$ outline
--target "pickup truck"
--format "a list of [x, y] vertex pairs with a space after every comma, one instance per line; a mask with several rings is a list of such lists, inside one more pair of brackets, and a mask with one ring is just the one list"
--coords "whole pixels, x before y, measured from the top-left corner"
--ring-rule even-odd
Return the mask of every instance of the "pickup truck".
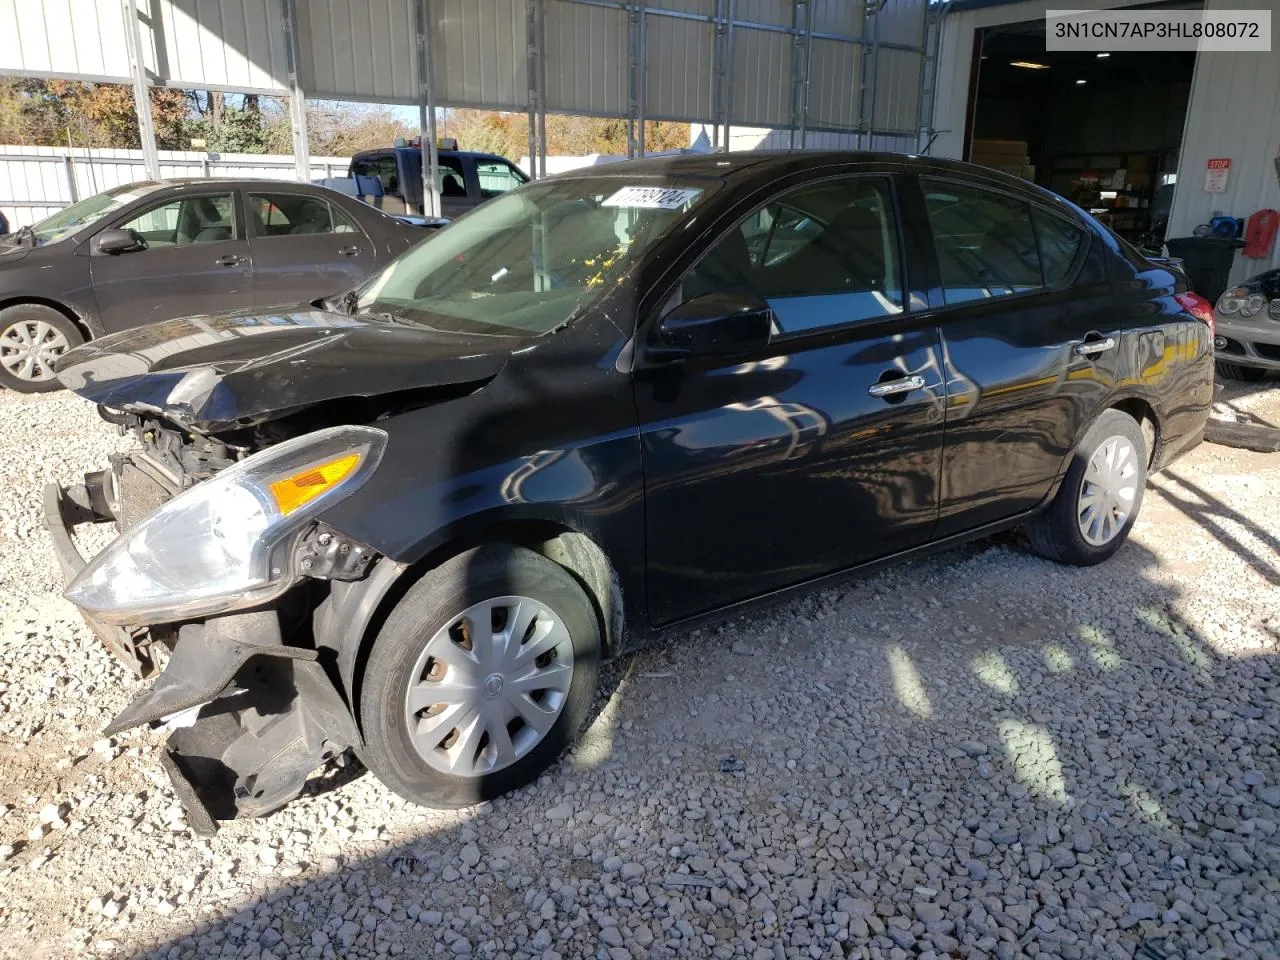
[[[423, 193], [421, 148], [417, 146], [394, 146], [357, 153], [351, 160], [349, 174], [359, 198], [392, 215], [425, 215]], [[489, 199], [525, 183], [529, 178], [517, 167], [503, 157], [485, 153], [439, 149], [437, 183], [441, 199], [441, 216], [451, 220]]]

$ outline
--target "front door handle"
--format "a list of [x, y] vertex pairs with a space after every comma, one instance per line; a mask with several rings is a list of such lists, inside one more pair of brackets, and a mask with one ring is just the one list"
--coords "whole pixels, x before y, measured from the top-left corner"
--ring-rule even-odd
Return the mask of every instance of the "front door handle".
[[926, 382], [924, 377], [917, 374], [875, 383], [868, 388], [869, 395], [878, 398], [882, 398], [906, 393], [924, 388]]
[[225, 255], [215, 260], [216, 264], [226, 267], [232, 267], [237, 266], [245, 262], [245, 258], [235, 255]]
[[349, 245], [339, 249], [339, 254], [346, 256], [357, 256], [360, 252], [359, 246]]
[[1115, 348], [1117, 344], [1116, 340], [1110, 336], [1106, 338], [1082, 342], [1075, 347], [1075, 354], [1082, 357], [1092, 357]]

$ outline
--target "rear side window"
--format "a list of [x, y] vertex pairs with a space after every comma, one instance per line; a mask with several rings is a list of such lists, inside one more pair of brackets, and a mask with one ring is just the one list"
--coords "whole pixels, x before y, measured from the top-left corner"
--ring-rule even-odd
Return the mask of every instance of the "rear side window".
[[323, 199], [295, 194], [279, 194], [249, 193], [249, 206], [254, 225], [255, 234], [260, 237], [290, 236], [355, 232], [356, 228], [348, 216]]
[[956, 184], [925, 181], [923, 185], [927, 211], [933, 233], [946, 303], [952, 304], [1016, 294], [1039, 289], [1043, 283], [1030, 205], [1024, 202], [986, 191]]
[[476, 161], [476, 172], [482, 198], [490, 198], [520, 186], [527, 181], [525, 177], [505, 162], [497, 161]]
[[1032, 215], [1039, 248], [1045, 287], [1056, 287], [1068, 278], [1086, 243], [1086, 235], [1083, 230], [1059, 218], [1034, 209]]
[[774, 311], [780, 334], [804, 332], [903, 312], [903, 289], [895, 214], [888, 182], [878, 178], [850, 176], [790, 191], [755, 211], [715, 244], [683, 280], [681, 298], [684, 302], [705, 294], [721, 292], [752, 292], [766, 300]]

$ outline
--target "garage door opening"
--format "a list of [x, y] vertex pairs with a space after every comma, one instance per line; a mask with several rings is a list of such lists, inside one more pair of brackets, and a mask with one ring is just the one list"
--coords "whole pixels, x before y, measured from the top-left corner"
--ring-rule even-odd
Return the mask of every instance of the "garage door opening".
[[1131, 242], [1158, 250], [1168, 220], [1196, 55], [1192, 52], [1046, 52], [1044, 20], [991, 26], [975, 34], [976, 81], [970, 92], [965, 159], [1028, 179], [1078, 203]]

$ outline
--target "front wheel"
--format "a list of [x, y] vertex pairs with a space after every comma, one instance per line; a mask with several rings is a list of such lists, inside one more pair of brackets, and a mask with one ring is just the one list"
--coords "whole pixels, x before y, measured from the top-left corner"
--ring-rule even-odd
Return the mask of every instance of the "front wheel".
[[1081, 566], [1097, 564], [1115, 554], [1127, 537], [1141, 506], [1147, 473], [1148, 449], [1138, 422], [1119, 410], [1106, 410], [1098, 417], [1079, 443], [1064, 480], [1051, 505], [1031, 522], [1026, 531], [1033, 550], [1049, 560]]
[[412, 586], [392, 611], [371, 647], [361, 687], [360, 714], [365, 741], [362, 759], [380, 780], [407, 800], [433, 807], [459, 807], [490, 799], [528, 783], [553, 762], [576, 735], [586, 716], [597, 680], [602, 643], [599, 622], [590, 599], [569, 572], [528, 548], [493, 544], [461, 554], [432, 571]]
[[1220, 378], [1248, 382], [1256, 382], [1262, 380], [1266, 375], [1266, 370], [1227, 361], [1220, 360], [1215, 363]]
[[40, 304], [20, 304], [0, 310], [0, 385], [22, 393], [47, 392], [61, 387], [54, 372], [54, 364], [65, 352], [84, 342], [84, 337], [74, 323], [56, 309]]

